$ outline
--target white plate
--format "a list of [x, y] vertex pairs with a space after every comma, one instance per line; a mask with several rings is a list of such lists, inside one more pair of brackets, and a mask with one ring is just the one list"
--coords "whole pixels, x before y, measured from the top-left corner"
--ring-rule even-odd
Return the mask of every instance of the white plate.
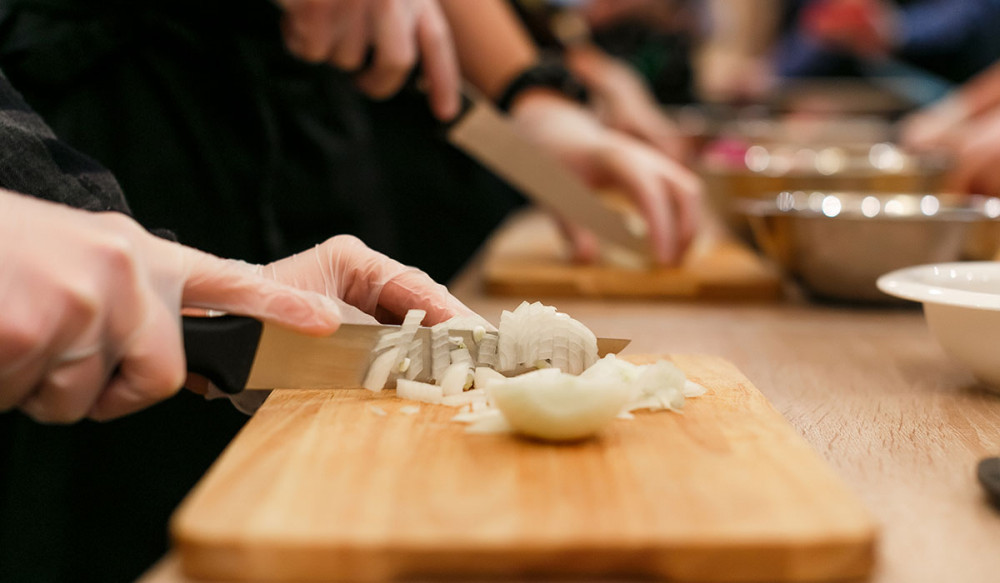
[[880, 277], [876, 282], [880, 290], [890, 295], [919, 302], [941, 304], [989, 310], [1000, 310], [1000, 262], [955, 262], [916, 266], [893, 271]]

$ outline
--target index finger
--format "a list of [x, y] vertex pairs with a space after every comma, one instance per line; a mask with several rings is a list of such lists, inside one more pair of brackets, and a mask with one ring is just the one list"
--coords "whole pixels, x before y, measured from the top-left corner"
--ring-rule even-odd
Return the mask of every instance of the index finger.
[[443, 121], [447, 121], [458, 115], [460, 103], [459, 95], [460, 77], [458, 63], [450, 30], [439, 6], [433, 2], [429, 2], [425, 11], [419, 15], [417, 25], [417, 38], [423, 72], [428, 87], [429, 99], [434, 114]]

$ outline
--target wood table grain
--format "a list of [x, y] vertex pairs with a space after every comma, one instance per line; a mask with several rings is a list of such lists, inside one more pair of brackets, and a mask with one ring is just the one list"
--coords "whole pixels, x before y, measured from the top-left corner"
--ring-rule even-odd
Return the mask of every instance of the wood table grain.
[[[1000, 513], [989, 506], [974, 476], [978, 458], [1000, 454], [1000, 397], [981, 388], [968, 371], [944, 353], [928, 331], [919, 308], [868, 308], [817, 304], [793, 298], [778, 304], [715, 304], [627, 301], [548, 300], [590, 326], [600, 336], [631, 337], [631, 353], [710, 353], [730, 360], [752, 381], [869, 508], [881, 528], [874, 583], [1000, 582]], [[492, 318], [515, 306], [518, 299], [487, 297], [480, 290], [477, 268], [473, 264], [451, 288], [474, 309]], [[174, 559], [168, 556], [145, 576], [146, 583], [184, 583]]]

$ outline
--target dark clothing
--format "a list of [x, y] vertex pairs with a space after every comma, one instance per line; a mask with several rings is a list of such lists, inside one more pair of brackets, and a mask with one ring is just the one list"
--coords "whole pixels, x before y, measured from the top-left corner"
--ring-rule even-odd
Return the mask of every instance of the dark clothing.
[[[120, 420], [102, 424], [87, 422], [65, 427], [41, 426], [18, 413], [0, 414], [0, 581], [131, 581], [163, 554], [166, 544], [166, 519], [193, 483], [200, 477], [245, 419], [227, 403], [206, 401], [188, 392], [155, 407]], [[94, 211], [129, 211], [119, 187], [109, 172], [55, 138], [51, 130], [28, 107], [4, 77], [0, 76], [0, 187]]]
[[[207, 2], [213, 9], [193, 11], [183, 18], [165, 3], [139, 2], [126, 7], [115, 2], [29, 0], [1, 3], [9, 9], [0, 27], [0, 66], [28, 101], [65, 140], [109, 167], [127, 192], [137, 219], [144, 224], [169, 225], [184, 243], [219, 255], [259, 262], [270, 261], [307, 248], [336, 233], [354, 233], [379, 249], [391, 251], [394, 245], [384, 192], [378, 187], [370, 129], [364, 117], [362, 99], [350, 89], [350, 79], [330, 68], [301, 63], [285, 53], [277, 30], [278, 9], [267, 2]], [[228, 5], [236, 22], [225, 26], [220, 7]]]
[[74, 150], [56, 138], [50, 128], [34, 113], [0, 72], [0, 187], [22, 193], [30, 193], [41, 198], [92, 211], [129, 211], [121, 190], [109, 172], [94, 161]]
[[[429, 139], [436, 126], [424, 101], [405, 95], [386, 103], [369, 104], [355, 90], [349, 77], [328, 67], [305, 64], [286, 55], [279, 35], [277, 9], [266, 0], [0, 0], [0, 67], [60, 137], [112, 170], [124, 189], [135, 217], [145, 225], [170, 226], [181, 242], [225, 256], [261, 263], [297, 252], [340, 232], [356, 234], [372, 247], [425, 270], [440, 281], [449, 278], [520, 198], [442, 141]], [[132, 581], [167, 550], [166, 529], [170, 514], [246, 419], [226, 402], [207, 402], [184, 391], [164, 403], [118, 421], [61, 427], [40, 426], [15, 413], [0, 416], [0, 581]]]
[[[899, 30], [901, 35], [894, 56], [912, 65], [919, 67], [955, 83], [965, 82], [1000, 58], [1000, 36], [996, 32], [1000, 26], [1000, 0], [896, 0], [900, 10]], [[798, 27], [799, 14], [814, 0], [797, 0], [790, 3], [784, 22], [785, 33], [778, 44], [776, 52], [776, 67], [781, 76], [798, 77], [864, 76], [866, 71], [862, 63], [850, 54], [832, 49], [820, 43]]]

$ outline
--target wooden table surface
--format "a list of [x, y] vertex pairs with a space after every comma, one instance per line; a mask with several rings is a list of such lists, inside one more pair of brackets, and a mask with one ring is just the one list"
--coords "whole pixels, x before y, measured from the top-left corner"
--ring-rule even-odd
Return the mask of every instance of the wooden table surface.
[[[598, 301], [527, 298], [548, 301], [591, 327], [599, 336], [632, 337], [629, 353], [705, 353], [718, 355], [734, 362], [859, 496], [881, 526], [877, 564], [872, 583], [1000, 582], [1000, 513], [989, 506], [975, 478], [975, 465], [981, 457], [1000, 454], [1000, 397], [979, 387], [967, 370], [946, 355], [928, 331], [918, 308], [875, 309], [814, 304], [798, 299], [769, 304], [717, 304], [623, 301]], [[492, 319], [518, 303], [517, 298], [491, 298], [481, 294], [475, 267], [468, 268], [451, 289], [474, 309]], [[144, 583], [186, 583], [170, 555], [143, 577]]]

